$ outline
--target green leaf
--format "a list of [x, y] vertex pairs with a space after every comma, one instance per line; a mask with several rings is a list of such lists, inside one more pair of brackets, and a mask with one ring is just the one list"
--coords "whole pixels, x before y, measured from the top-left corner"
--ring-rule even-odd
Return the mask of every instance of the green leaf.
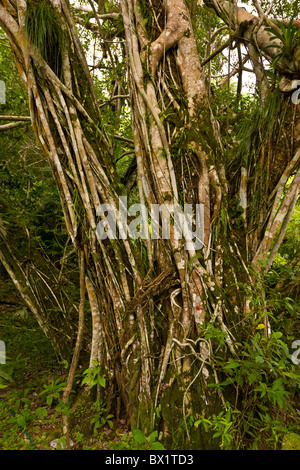
[[106, 380], [104, 374], [103, 376], [99, 376], [99, 383], [104, 389], [106, 386]]
[[150, 447], [150, 450], [165, 450], [164, 446], [159, 442], [156, 441], [152, 443]]
[[41, 420], [47, 417], [48, 413], [47, 409], [43, 407], [39, 407], [38, 409], [37, 407], [36, 413], [39, 419], [41, 419]]
[[13, 380], [10, 375], [5, 372], [5, 371], [0, 368], [0, 379], [3, 379], [2, 382], [4, 384], [7, 382], [5, 381], [12, 383], [13, 381]]
[[144, 433], [141, 430], [137, 429], [135, 430], [133, 430], [132, 433], [134, 439], [137, 443], [142, 444], [146, 442], [146, 437]]
[[65, 369], [69, 368], [68, 367], [68, 361], [66, 360], [61, 361], [62, 364]]
[[300, 377], [299, 374], [296, 374], [291, 372], [287, 372], [283, 371], [282, 373], [284, 373], [282, 374], [294, 380], [299, 381], [300, 381]]
[[53, 399], [53, 395], [52, 397], [51, 395], [47, 397], [46, 402], [49, 406], [51, 406]]
[[274, 36], [270, 37], [270, 40], [272, 40], [275, 38], [273, 37], [280, 39], [282, 41], [284, 38], [282, 34], [274, 28], [270, 27], [268, 28], [265, 29], [265, 30], [273, 34]]
[[240, 367], [240, 363], [233, 360], [231, 358], [228, 363], [224, 366], [224, 369], [227, 370], [234, 369]]
[[261, 374], [257, 371], [252, 371], [248, 376], [249, 383], [252, 384], [256, 381], [261, 378]]
[[156, 407], [155, 411], [157, 418], [160, 418], [161, 408], [161, 404], [160, 404]]
[[274, 68], [275, 67], [277, 63], [283, 55], [284, 54], [280, 54], [273, 60], [272, 64]]
[[273, 332], [272, 334], [273, 338], [277, 340], [278, 339], [282, 337], [284, 335], [280, 332]]
[[192, 257], [189, 261], [189, 265], [190, 269], [191, 267], [194, 263], [196, 260], [200, 258], [201, 260], [203, 257], [204, 256], [200, 253], [198, 253], [193, 256]]
[[150, 439], [150, 444], [151, 444], [155, 441], [158, 436], [158, 431], [156, 430], [152, 432], [149, 437]]
[[262, 48], [262, 50], [265, 50], [271, 48], [277, 48], [281, 49], [281, 46], [276, 44], [271, 44], [273, 45], [268, 45]]
[[21, 416], [18, 417], [16, 421], [17, 421], [17, 424], [21, 427], [25, 428], [26, 426], [26, 421], [25, 417], [21, 415]]
[[89, 382], [89, 377], [85, 377], [81, 383], [83, 385], [88, 382]]
[[263, 359], [264, 358], [258, 355], [255, 359], [256, 362], [262, 364], [266, 361]]
[[3, 389], [9, 386], [11, 384], [1, 384], [0, 382], [0, 389]]

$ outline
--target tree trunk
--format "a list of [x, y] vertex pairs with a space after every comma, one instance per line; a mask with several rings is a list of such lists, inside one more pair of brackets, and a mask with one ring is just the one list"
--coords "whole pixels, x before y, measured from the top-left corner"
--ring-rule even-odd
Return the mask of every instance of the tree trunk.
[[[203, 413], [208, 417], [228, 409], [227, 401], [243, 402], [242, 392], [228, 386], [225, 392], [213, 393], [209, 385], [218, 385], [224, 374], [216, 368], [214, 358], [221, 348], [224, 360], [237, 357], [239, 345], [247, 339], [252, 327], [249, 299], [241, 285], [249, 282], [254, 292], [258, 292], [254, 272], [259, 273], [278, 230], [284, 230], [283, 220], [290, 217], [289, 206], [295, 203], [299, 187], [299, 170], [282, 201], [284, 185], [299, 161], [299, 105], [294, 115], [294, 125], [285, 117], [280, 124], [294, 144], [283, 152], [284, 143], [276, 143], [277, 125], [266, 135], [261, 121], [259, 150], [228, 164], [219, 127], [210, 107], [209, 95], [201, 65], [187, 1], [181, 0], [151, 1], [119, 0], [123, 19], [128, 61], [128, 78], [137, 169], [138, 198], [151, 214], [154, 203], [160, 206], [162, 221], [169, 219], [178, 206], [192, 205], [196, 218], [196, 208], [201, 208], [202, 222], [201, 240], [191, 239], [186, 231], [180, 240], [171, 217], [169, 237], [148, 240], [127, 238], [104, 239], [97, 228], [102, 204], [112, 205], [119, 216], [124, 207], [118, 211], [123, 189], [117, 171], [112, 145], [105, 131], [96, 95], [86, 61], [67, 2], [63, 0], [44, 2], [49, 16], [48, 32], [58, 24], [62, 35], [57, 63], [49, 50], [42, 50], [36, 38], [28, 34], [30, 23], [37, 18], [34, 3], [19, 0], [16, 7], [4, 0], [0, 4], [0, 23], [8, 35], [17, 66], [27, 88], [33, 127], [47, 155], [59, 190], [67, 228], [79, 256], [83, 251], [86, 289], [91, 308], [92, 324], [91, 367], [96, 359], [106, 373], [108, 398], [134, 428], [141, 427], [146, 433], [159, 425], [171, 440], [171, 430], [182, 426], [189, 441], [193, 438], [198, 448], [207, 449], [219, 446], [201, 426], [191, 437], [187, 418]], [[205, 334], [208, 324], [221, 333], [223, 341], [216, 344]], [[283, 115], [288, 99], [280, 97], [276, 113]], [[148, 214], [142, 213], [143, 229], [149, 226]], [[229, 20], [238, 27], [242, 20], [238, 15]], [[129, 229], [118, 217], [118, 230]], [[255, 169], [258, 164], [266, 170], [258, 174]], [[216, 2], [220, 6], [226, 10], [227, 2]], [[261, 94], [266, 105], [268, 92]], [[246, 25], [243, 37], [251, 33]], [[258, 137], [253, 133], [253, 145]], [[268, 318], [264, 317], [267, 332]]]

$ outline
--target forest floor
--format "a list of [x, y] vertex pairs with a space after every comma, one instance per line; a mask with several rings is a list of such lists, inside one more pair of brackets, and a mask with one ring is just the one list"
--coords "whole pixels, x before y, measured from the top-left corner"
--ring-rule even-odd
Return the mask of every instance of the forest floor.
[[[50, 450], [66, 448], [62, 430], [62, 418], [61, 405], [57, 397], [61, 389], [60, 385], [66, 380], [66, 370], [63, 364], [59, 363], [48, 342], [15, 290], [13, 284], [0, 269], [0, 340], [4, 342], [6, 347], [6, 364], [1, 364], [0, 377], [0, 450]], [[99, 450], [104, 449], [121, 450], [125, 448], [131, 448], [131, 434], [124, 420], [115, 420], [111, 418], [88, 436], [84, 436], [80, 428], [80, 417], [70, 438], [71, 449], [91, 449]], [[4, 371], [5, 376], [1, 378], [1, 371]], [[105, 419], [105, 412], [101, 416]]]
[[[64, 364], [59, 363], [48, 342], [22, 300], [17, 294], [12, 283], [0, 268], [0, 340], [6, 344], [6, 364], [0, 364], [0, 450], [52, 450], [66, 448], [66, 443], [62, 428], [62, 410], [60, 397], [67, 374]], [[112, 450], [149, 449], [149, 437], [145, 440], [143, 436], [139, 435], [135, 438], [124, 420], [117, 420], [112, 416], [107, 416], [106, 409], [100, 406], [92, 413], [92, 417], [98, 416], [91, 427], [90, 435], [83, 431], [80, 409], [70, 437], [70, 449], [79, 450]], [[300, 436], [296, 434], [291, 434], [285, 440], [283, 448], [289, 450], [300, 450]], [[82, 381], [82, 373], [77, 376], [77, 385]]]

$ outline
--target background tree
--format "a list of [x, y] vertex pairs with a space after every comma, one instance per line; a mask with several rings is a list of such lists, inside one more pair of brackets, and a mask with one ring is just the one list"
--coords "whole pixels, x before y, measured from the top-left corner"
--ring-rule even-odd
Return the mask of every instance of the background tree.
[[[27, 95], [20, 77], [15, 67], [11, 67], [13, 60], [8, 41], [2, 33], [1, 38], [1, 56], [0, 77], [6, 84], [6, 103], [0, 105], [0, 127], [1, 137], [0, 160], [1, 190], [0, 207], [1, 207], [0, 232], [1, 243], [0, 254], [2, 264], [17, 289], [24, 304], [33, 314], [40, 327], [52, 344], [58, 357], [65, 359], [69, 358], [76, 329], [74, 322], [77, 300], [71, 279], [77, 283], [77, 265], [72, 264], [72, 247], [69, 241], [61, 215], [61, 208], [58, 193], [47, 161], [36, 141], [32, 130], [28, 113]], [[68, 263], [68, 280], [63, 270]]]
[[[270, 20], [266, 11], [255, 1], [255, 15], [231, 2], [216, 0], [202, 4], [180, 0], [152, 1], [121, 0], [112, 4], [89, 1], [89, 9], [76, 7], [73, 17], [65, 0], [3, 2], [0, 2], [0, 23], [8, 37], [17, 67], [28, 91], [29, 107], [33, 129], [48, 158], [58, 190], [68, 233], [77, 253], [81, 278], [81, 304], [86, 290], [92, 316], [91, 368], [97, 359], [106, 374], [108, 409], [114, 406], [117, 415], [124, 415], [134, 427], [143, 426], [146, 432], [159, 425], [168, 438], [181, 419], [190, 445], [206, 448], [220, 445], [242, 447], [254, 437], [259, 413], [271, 416], [264, 436], [266, 445], [272, 437], [273, 405], [287, 405], [286, 374], [291, 366], [288, 359], [280, 357], [286, 346], [278, 335], [271, 333], [272, 316], [267, 305], [262, 277], [268, 272], [283, 240], [297, 200], [299, 188], [299, 107], [290, 100], [299, 73], [298, 38], [298, 21]], [[146, 205], [159, 204], [163, 207], [162, 219], [169, 217], [176, 205], [201, 204], [204, 209], [203, 249], [195, 250], [186, 238], [177, 240], [173, 223], [168, 240], [102, 240], [97, 229], [100, 203], [118, 207], [120, 195], [128, 195], [129, 202], [138, 201]], [[227, 48], [229, 55], [237, 48], [237, 94], [233, 97], [229, 87], [226, 102], [220, 89], [214, 90], [214, 72], [223, 64], [218, 54]], [[74, 16], [80, 26], [93, 32], [101, 41], [102, 56], [99, 62], [90, 67], [74, 21]], [[248, 59], [256, 78], [256, 95], [247, 101], [241, 95], [244, 66]], [[89, 72], [98, 68], [112, 77], [108, 103], [101, 103], [101, 76]], [[259, 412], [252, 404], [260, 394], [264, 399]], [[129, 106], [132, 124], [132, 137], [126, 130]], [[212, 50], [220, 34], [225, 43]], [[247, 120], [250, 106], [254, 108], [251, 114], [251, 126]], [[209, 16], [208, 34], [202, 29]], [[237, 432], [227, 433], [234, 422]], [[227, 82], [234, 72], [228, 67]]]

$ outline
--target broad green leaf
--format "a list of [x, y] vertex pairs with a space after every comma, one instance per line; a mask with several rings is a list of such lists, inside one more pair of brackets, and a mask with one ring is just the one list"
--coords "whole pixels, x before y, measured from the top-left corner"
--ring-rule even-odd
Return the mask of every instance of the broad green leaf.
[[142, 444], [146, 442], [146, 437], [144, 433], [141, 430], [137, 429], [135, 430], [133, 430], [132, 433], [134, 439], [137, 443]]
[[158, 431], [156, 430], [152, 432], [149, 437], [150, 437], [150, 444], [151, 444], [155, 441], [158, 436]]
[[11, 384], [1, 384], [0, 382], [0, 389], [3, 389], [9, 386]]
[[5, 379], [1, 382], [4, 383], [7, 381], [10, 382], [13, 382], [13, 380], [10, 375], [5, 372], [5, 371], [0, 368], [0, 379]]
[[99, 379], [99, 383], [104, 389], [106, 386], [106, 380], [104, 375], [102, 376], [100, 376]]
[[89, 382], [90, 379], [88, 378], [90, 377], [86, 377], [82, 380], [81, 384], [83, 385], [88, 382]]
[[25, 417], [21, 415], [21, 417], [20, 415], [17, 419], [17, 423], [19, 426], [24, 428], [25, 426], [26, 428], [26, 421]]
[[233, 360], [230, 360], [224, 367], [224, 369], [228, 370], [229, 369], [234, 369], [240, 367], [240, 363]]
[[255, 359], [256, 362], [262, 364], [265, 362], [265, 361], [262, 356], [260, 356], [258, 355]]
[[165, 450], [164, 446], [159, 442], [156, 441], [152, 443], [150, 447], [150, 450]]

